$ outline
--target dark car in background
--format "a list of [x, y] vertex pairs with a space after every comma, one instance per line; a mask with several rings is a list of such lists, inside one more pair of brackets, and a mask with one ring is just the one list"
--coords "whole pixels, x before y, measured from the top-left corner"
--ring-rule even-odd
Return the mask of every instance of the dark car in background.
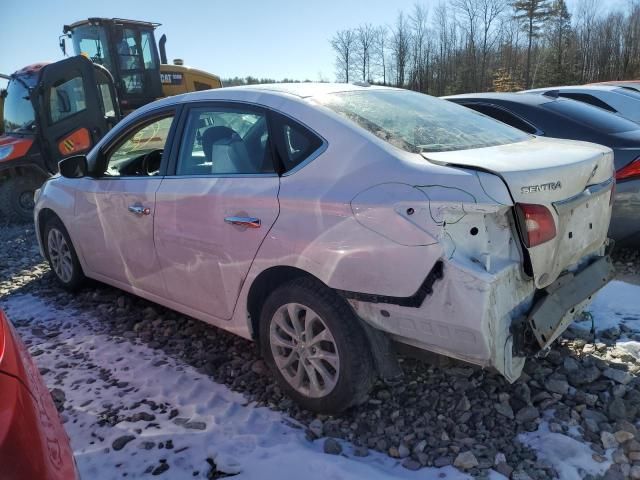
[[620, 117], [600, 108], [581, 102], [559, 97], [535, 94], [511, 93], [482, 93], [480, 94], [467, 94], [444, 97], [448, 100], [465, 106], [531, 134], [556, 138], [587, 141], [607, 146], [613, 149], [617, 183], [615, 201], [609, 235], [622, 245], [640, 247], [640, 128], [638, 124]]
[[62, 425], [52, 398], [27, 350], [1, 309], [0, 312], [0, 480], [75, 480], [79, 478], [68, 437]]

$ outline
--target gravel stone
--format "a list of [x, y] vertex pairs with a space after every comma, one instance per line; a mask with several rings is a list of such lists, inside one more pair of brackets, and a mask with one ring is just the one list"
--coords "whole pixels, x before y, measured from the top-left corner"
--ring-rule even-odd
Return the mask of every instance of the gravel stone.
[[516, 413], [515, 418], [518, 423], [524, 423], [533, 421], [539, 418], [539, 413], [538, 409], [532, 406], [528, 406], [521, 409]]
[[601, 373], [606, 377], [619, 383], [625, 385], [631, 381], [633, 377], [629, 373], [625, 371], [612, 368], [607, 368]]
[[128, 443], [135, 439], [135, 436], [129, 435], [124, 435], [119, 437], [112, 442], [112, 448], [116, 451], [122, 450]]
[[325, 440], [323, 448], [324, 448], [324, 453], [334, 455], [338, 455], [342, 453], [342, 447], [336, 439], [330, 437]]
[[613, 434], [609, 432], [603, 431], [600, 436], [602, 444], [605, 449], [609, 449], [616, 448], [618, 447], [619, 443], [616, 439], [616, 438]]
[[465, 470], [467, 470], [478, 466], [478, 461], [474, 455], [471, 451], [466, 451], [457, 455], [454, 461], [453, 465], [458, 468]]

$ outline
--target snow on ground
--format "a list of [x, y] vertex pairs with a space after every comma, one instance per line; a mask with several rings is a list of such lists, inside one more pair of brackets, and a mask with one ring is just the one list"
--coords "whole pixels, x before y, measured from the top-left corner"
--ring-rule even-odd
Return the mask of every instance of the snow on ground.
[[[598, 332], [614, 327], [625, 325], [633, 331], [640, 332], [640, 286], [617, 280], [613, 280], [597, 293], [593, 301], [587, 310], [593, 315], [595, 327]], [[591, 320], [584, 320], [575, 324], [584, 329], [591, 329]]]
[[563, 434], [550, 432], [548, 422], [544, 421], [535, 432], [521, 434], [517, 437], [521, 442], [529, 446], [537, 452], [539, 460], [543, 460], [553, 465], [561, 480], [582, 480], [587, 474], [594, 475], [603, 475], [612, 463], [610, 462], [599, 463], [592, 459], [593, 452], [587, 444]]
[[[82, 477], [94, 480], [121, 479], [127, 471], [126, 478], [138, 478], [159, 468], [166, 462], [170, 469], [164, 475], [172, 480], [206, 478], [211, 467], [205, 459], [211, 458], [219, 471], [239, 474], [238, 479], [304, 478], [309, 480], [388, 479], [425, 479], [433, 478], [457, 480], [470, 478], [452, 467], [425, 469], [415, 472], [403, 468], [398, 461], [374, 452], [364, 459], [351, 456], [352, 448], [347, 442], [342, 444], [346, 456], [327, 455], [322, 452], [322, 440], [311, 442], [305, 439], [304, 431], [280, 413], [248, 404], [243, 396], [199, 373], [189, 366], [178, 362], [142, 345], [92, 332], [92, 316], [72, 309], [56, 310], [37, 297], [27, 295], [9, 298], [3, 305], [10, 319], [21, 326], [17, 329], [41, 368], [51, 369], [44, 376], [49, 389], [60, 388], [66, 395], [63, 416]], [[113, 442], [127, 435], [136, 437], [119, 450], [113, 450]], [[492, 478], [505, 478], [495, 473]], [[118, 422], [123, 416], [130, 419]], [[166, 448], [169, 440], [173, 448]]]
[[[140, 344], [132, 343], [125, 339], [96, 333], [96, 319], [89, 313], [72, 309], [58, 310], [37, 297], [24, 295], [9, 298], [2, 304], [11, 319], [19, 324], [19, 330], [40, 368], [50, 369], [44, 376], [49, 389], [59, 388], [66, 393], [64, 416], [82, 477], [100, 480], [115, 478], [135, 478], [170, 467], [164, 476], [173, 479], [207, 478], [211, 466], [207, 458], [222, 472], [237, 473], [239, 479], [303, 478], [310, 480], [384, 479], [388, 478], [421, 479], [439, 478], [454, 480], [469, 478], [452, 467], [424, 469], [414, 473], [402, 467], [397, 460], [375, 452], [364, 458], [352, 456], [353, 447], [342, 441], [344, 456], [325, 455], [322, 450], [323, 439], [311, 442], [305, 438], [304, 430], [283, 414], [249, 404], [243, 396], [201, 374], [189, 366]], [[563, 479], [582, 478], [586, 473], [602, 474], [610, 462], [599, 464], [592, 459], [590, 447], [578, 438], [551, 432], [545, 420], [537, 431], [520, 435], [519, 440], [537, 451], [539, 458], [553, 465]], [[601, 331], [619, 324], [626, 326], [626, 333], [640, 332], [640, 316], [639, 309], [640, 287], [615, 280], [598, 293], [590, 309], [597, 329]], [[617, 345], [632, 355], [640, 355], [640, 343], [625, 336]], [[113, 442], [129, 434], [134, 438], [120, 450], [114, 450]], [[591, 328], [589, 321], [580, 323], [581, 328]], [[491, 478], [505, 478], [492, 471]]]

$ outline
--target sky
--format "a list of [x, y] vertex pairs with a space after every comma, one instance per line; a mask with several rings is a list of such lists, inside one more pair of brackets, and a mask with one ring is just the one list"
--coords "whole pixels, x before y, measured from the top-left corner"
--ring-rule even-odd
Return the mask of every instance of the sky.
[[[335, 58], [328, 41], [336, 31], [366, 23], [377, 25], [392, 24], [400, 10], [410, 12], [415, 0], [192, 0], [104, 0], [100, 2], [86, 0], [0, 0], [0, 73], [9, 74], [31, 63], [63, 59], [57, 42], [64, 24], [91, 17], [117, 17], [158, 22], [162, 24], [157, 30], [156, 40], [164, 33], [167, 37], [167, 53], [170, 61], [174, 58], [183, 58], [186, 65], [214, 73], [224, 78], [249, 75], [279, 79], [286, 78], [333, 81], [335, 77]], [[607, 0], [604, 5], [624, 6], [627, 0]], [[428, 7], [434, 8], [441, 0], [419, 0]], [[570, 8], [580, 0], [567, 0]]]

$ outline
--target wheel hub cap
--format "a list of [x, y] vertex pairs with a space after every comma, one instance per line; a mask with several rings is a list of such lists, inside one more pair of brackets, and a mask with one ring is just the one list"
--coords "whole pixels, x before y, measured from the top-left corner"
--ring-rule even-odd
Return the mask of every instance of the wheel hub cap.
[[73, 275], [73, 263], [70, 250], [65, 238], [61, 231], [53, 227], [49, 232], [47, 242], [49, 258], [53, 269], [58, 278], [67, 284], [71, 279]]
[[326, 323], [311, 309], [301, 304], [291, 303], [280, 307], [273, 316], [270, 326], [270, 340], [271, 350], [277, 367], [289, 384], [297, 391], [305, 396], [317, 398], [327, 396], [335, 387], [339, 378], [340, 368], [339, 356], [335, 340]]

